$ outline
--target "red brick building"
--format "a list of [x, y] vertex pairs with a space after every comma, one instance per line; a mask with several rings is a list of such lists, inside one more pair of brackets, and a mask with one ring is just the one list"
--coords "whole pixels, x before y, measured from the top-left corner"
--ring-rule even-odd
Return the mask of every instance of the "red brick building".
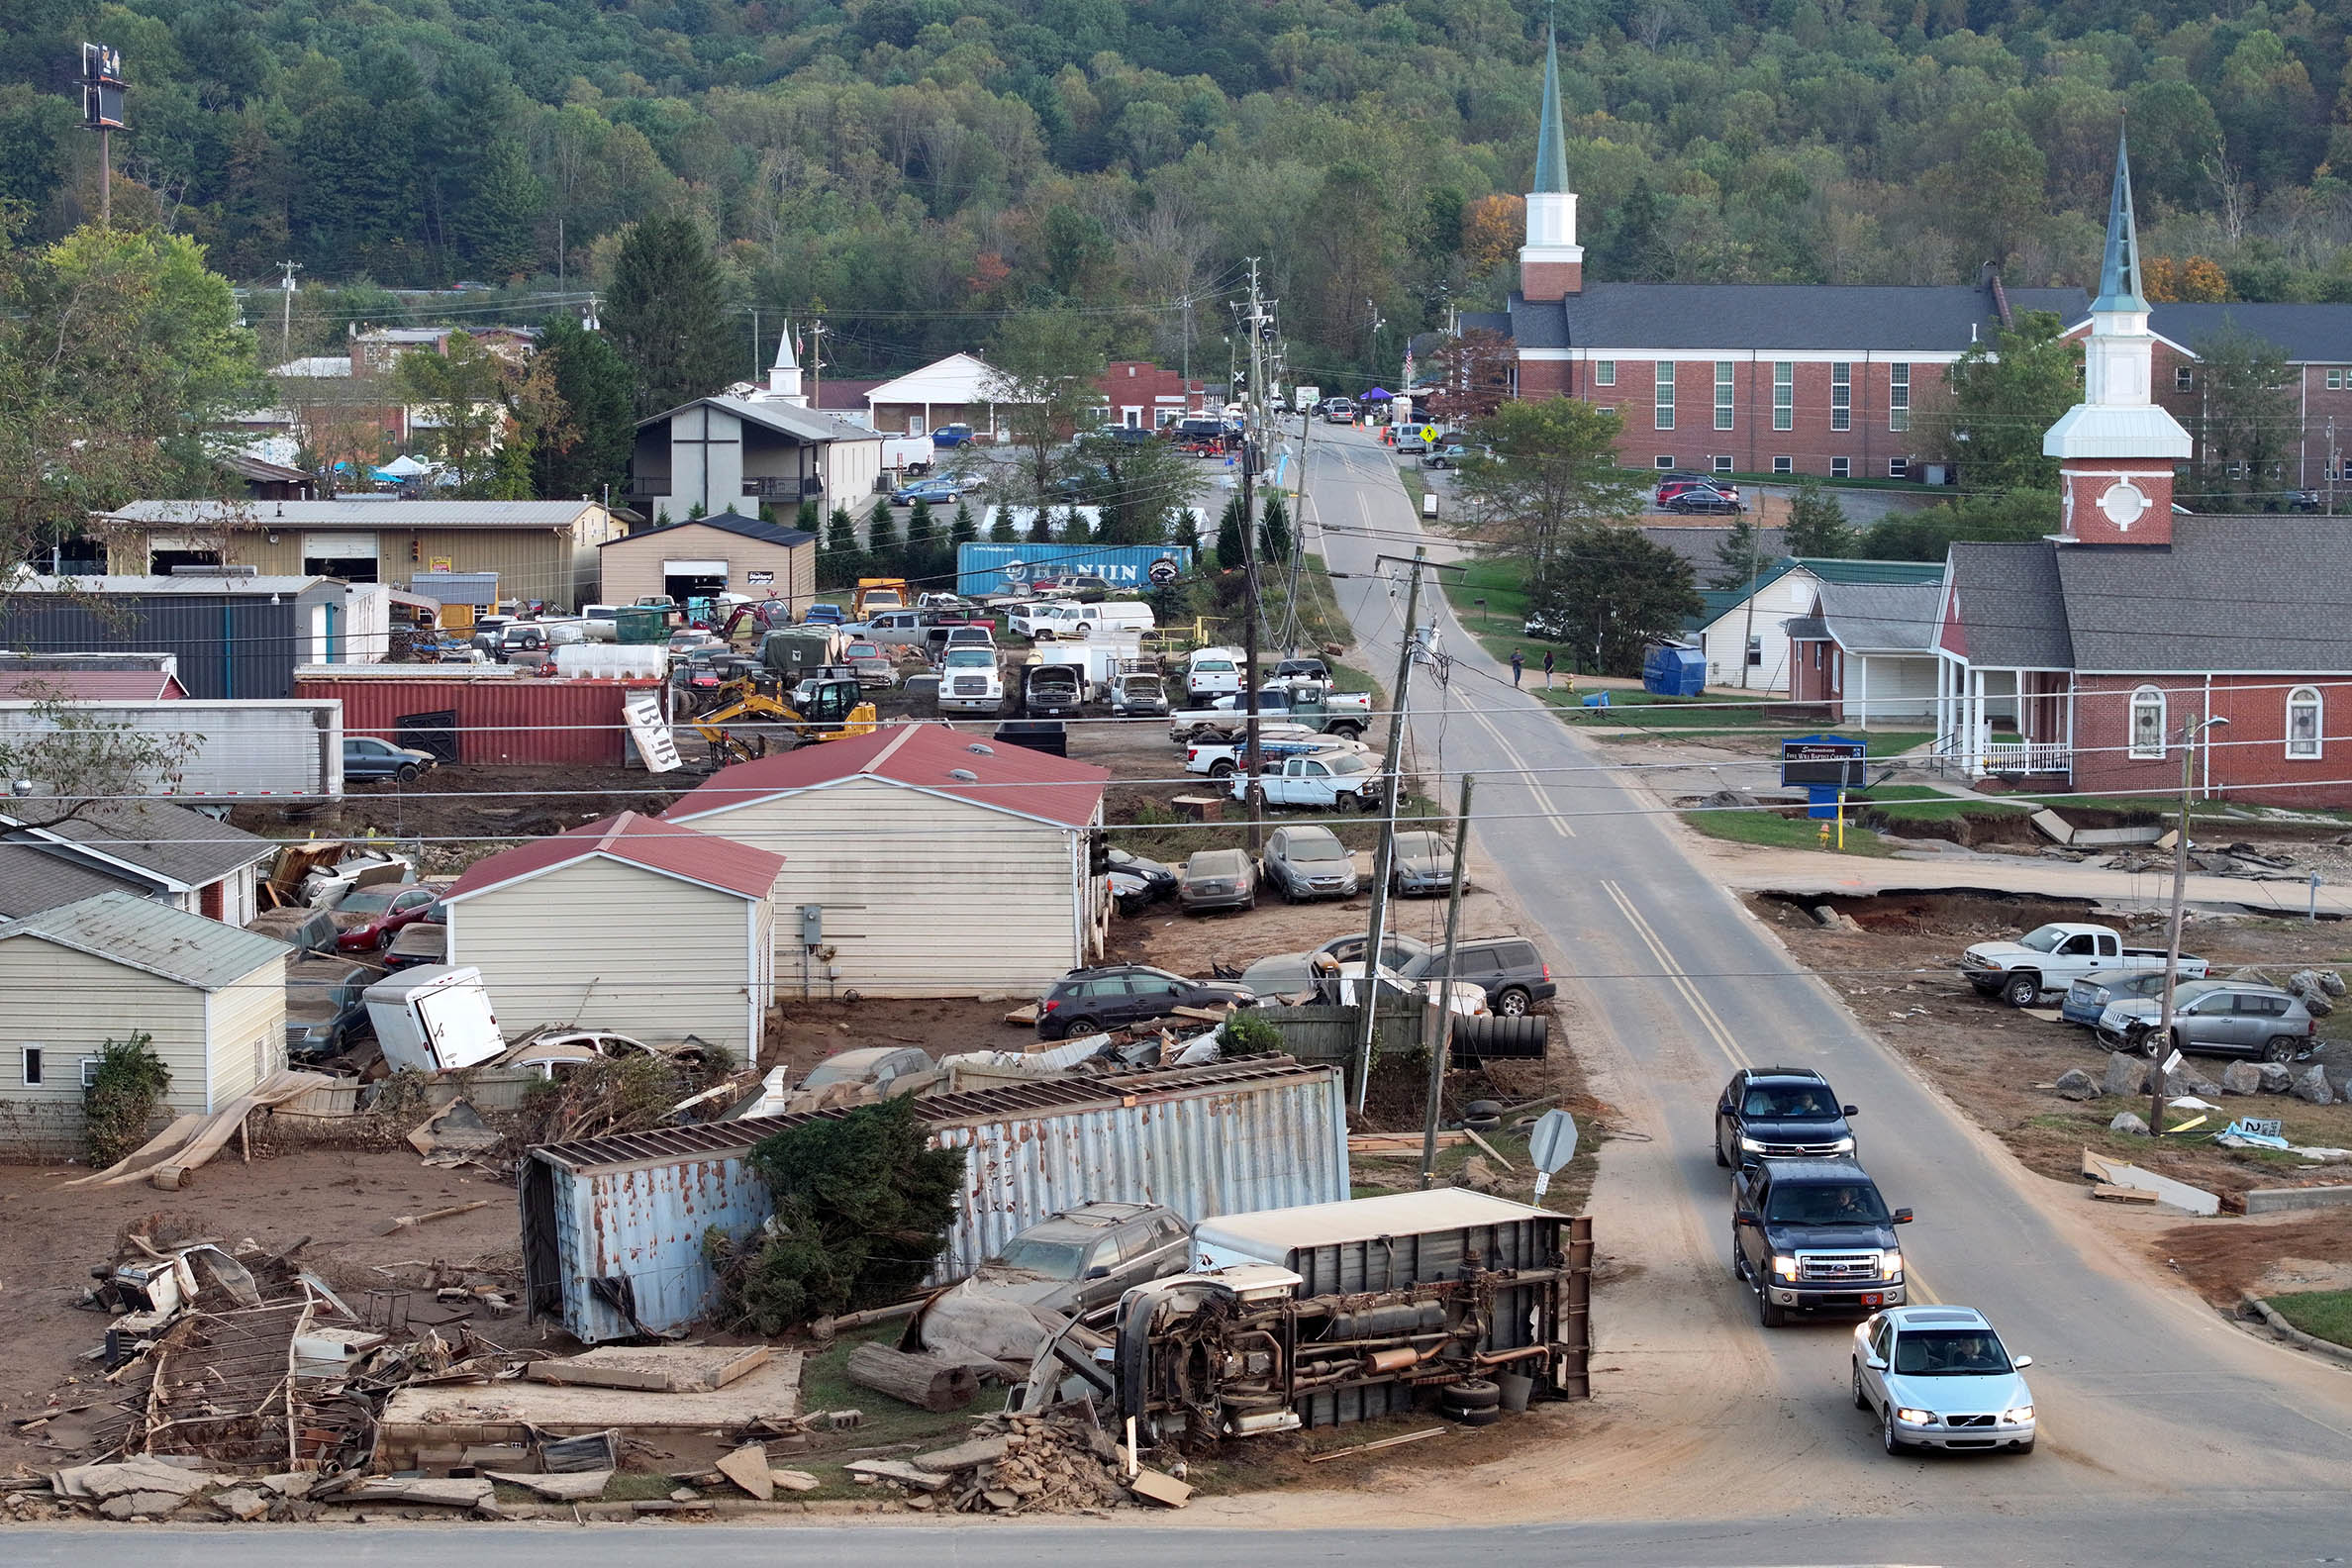
[[1148, 360], [1112, 361], [1096, 383], [1104, 398], [1107, 411], [1101, 423], [1154, 431], [1179, 419], [1207, 411], [1209, 390], [1206, 381], [1189, 380]]
[[2059, 460], [2064, 489], [2057, 534], [2031, 542], [1953, 544], [1936, 617], [1938, 747], [1971, 776], [2012, 777], [2092, 793], [2161, 793], [2180, 789], [2186, 745], [2192, 785], [2202, 795], [2266, 804], [2339, 807], [2352, 803], [2352, 592], [2342, 584], [2343, 525], [2328, 518], [2291, 515], [2210, 516], [2175, 511], [2173, 465], [2189, 455], [2190, 436], [2165, 404], [2160, 345], [2138, 288], [2138, 261], [2126, 163], [2120, 151], [2101, 290], [2090, 311], [2084, 400], [2049, 430], [2043, 450]]

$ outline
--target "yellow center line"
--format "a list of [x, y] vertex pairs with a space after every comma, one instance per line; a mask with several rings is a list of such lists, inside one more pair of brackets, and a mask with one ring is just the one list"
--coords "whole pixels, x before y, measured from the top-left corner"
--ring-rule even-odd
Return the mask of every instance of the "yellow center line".
[[1697, 1018], [1704, 1031], [1735, 1068], [1750, 1065], [1745, 1052], [1701, 992], [1681, 970], [1660, 937], [1634, 906], [1626, 892], [1616, 882], [1605, 880], [1599, 884], [1616, 905]]

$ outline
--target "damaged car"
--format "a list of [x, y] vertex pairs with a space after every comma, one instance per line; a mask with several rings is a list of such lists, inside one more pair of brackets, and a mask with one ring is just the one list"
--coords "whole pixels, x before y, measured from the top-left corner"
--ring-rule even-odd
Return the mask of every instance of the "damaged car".
[[1108, 1311], [1130, 1288], [1183, 1272], [1191, 1265], [1191, 1228], [1174, 1211], [1155, 1205], [1096, 1201], [1056, 1215], [1014, 1235], [967, 1280], [931, 1300], [909, 1332], [926, 1348], [962, 1350], [1000, 1361], [1030, 1362], [1044, 1340], [1067, 1323]]

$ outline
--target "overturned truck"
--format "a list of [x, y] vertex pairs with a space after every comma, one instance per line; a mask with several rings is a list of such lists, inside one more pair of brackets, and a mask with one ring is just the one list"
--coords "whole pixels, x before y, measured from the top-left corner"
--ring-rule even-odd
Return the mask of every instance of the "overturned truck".
[[1196, 1252], [1203, 1271], [1138, 1286], [1126, 1295], [1106, 1331], [1073, 1323], [1050, 1339], [1013, 1403], [1027, 1410], [1083, 1398], [1147, 1441], [1199, 1448], [1226, 1438], [1364, 1421], [1410, 1410], [1426, 1399], [1445, 1405], [1491, 1401], [1495, 1375], [1524, 1376], [1523, 1394], [1564, 1400], [1589, 1397], [1591, 1223], [1463, 1190], [1444, 1190], [1226, 1217], [1196, 1227]]

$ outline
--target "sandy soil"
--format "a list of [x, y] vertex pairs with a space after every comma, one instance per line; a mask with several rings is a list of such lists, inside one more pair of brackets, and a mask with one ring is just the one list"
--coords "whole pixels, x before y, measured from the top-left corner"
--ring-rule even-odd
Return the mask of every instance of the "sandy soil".
[[2206, 1300], [2227, 1312], [2234, 1312], [2247, 1291], [2259, 1295], [2300, 1291], [2352, 1289], [2352, 1210], [2204, 1222], [2166, 1228], [2146, 1239], [2147, 1255], [2187, 1276]]
[[[309, 1236], [299, 1255], [361, 1311], [369, 1288], [425, 1286], [437, 1261], [460, 1269], [482, 1267], [520, 1279], [513, 1190], [474, 1174], [426, 1168], [414, 1154], [309, 1149], [244, 1164], [231, 1152], [203, 1168], [188, 1190], [166, 1194], [142, 1185], [100, 1189], [66, 1189], [78, 1168], [0, 1166], [0, 1211], [10, 1220], [0, 1243], [0, 1470], [58, 1463], [59, 1451], [19, 1433], [13, 1422], [57, 1404], [104, 1406], [114, 1394], [92, 1366], [76, 1358], [104, 1341], [107, 1317], [75, 1308], [95, 1268], [115, 1261], [122, 1232], [217, 1239], [232, 1247], [248, 1237], [275, 1253]], [[487, 1198], [490, 1206], [386, 1238], [374, 1232], [389, 1220]], [[497, 1321], [482, 1315], [474, 1328], [500, 1343], [539, 1342], [516, 1316]], [[52, 1425], [68, 1438], [88, 1422], [61, 1420]]]

